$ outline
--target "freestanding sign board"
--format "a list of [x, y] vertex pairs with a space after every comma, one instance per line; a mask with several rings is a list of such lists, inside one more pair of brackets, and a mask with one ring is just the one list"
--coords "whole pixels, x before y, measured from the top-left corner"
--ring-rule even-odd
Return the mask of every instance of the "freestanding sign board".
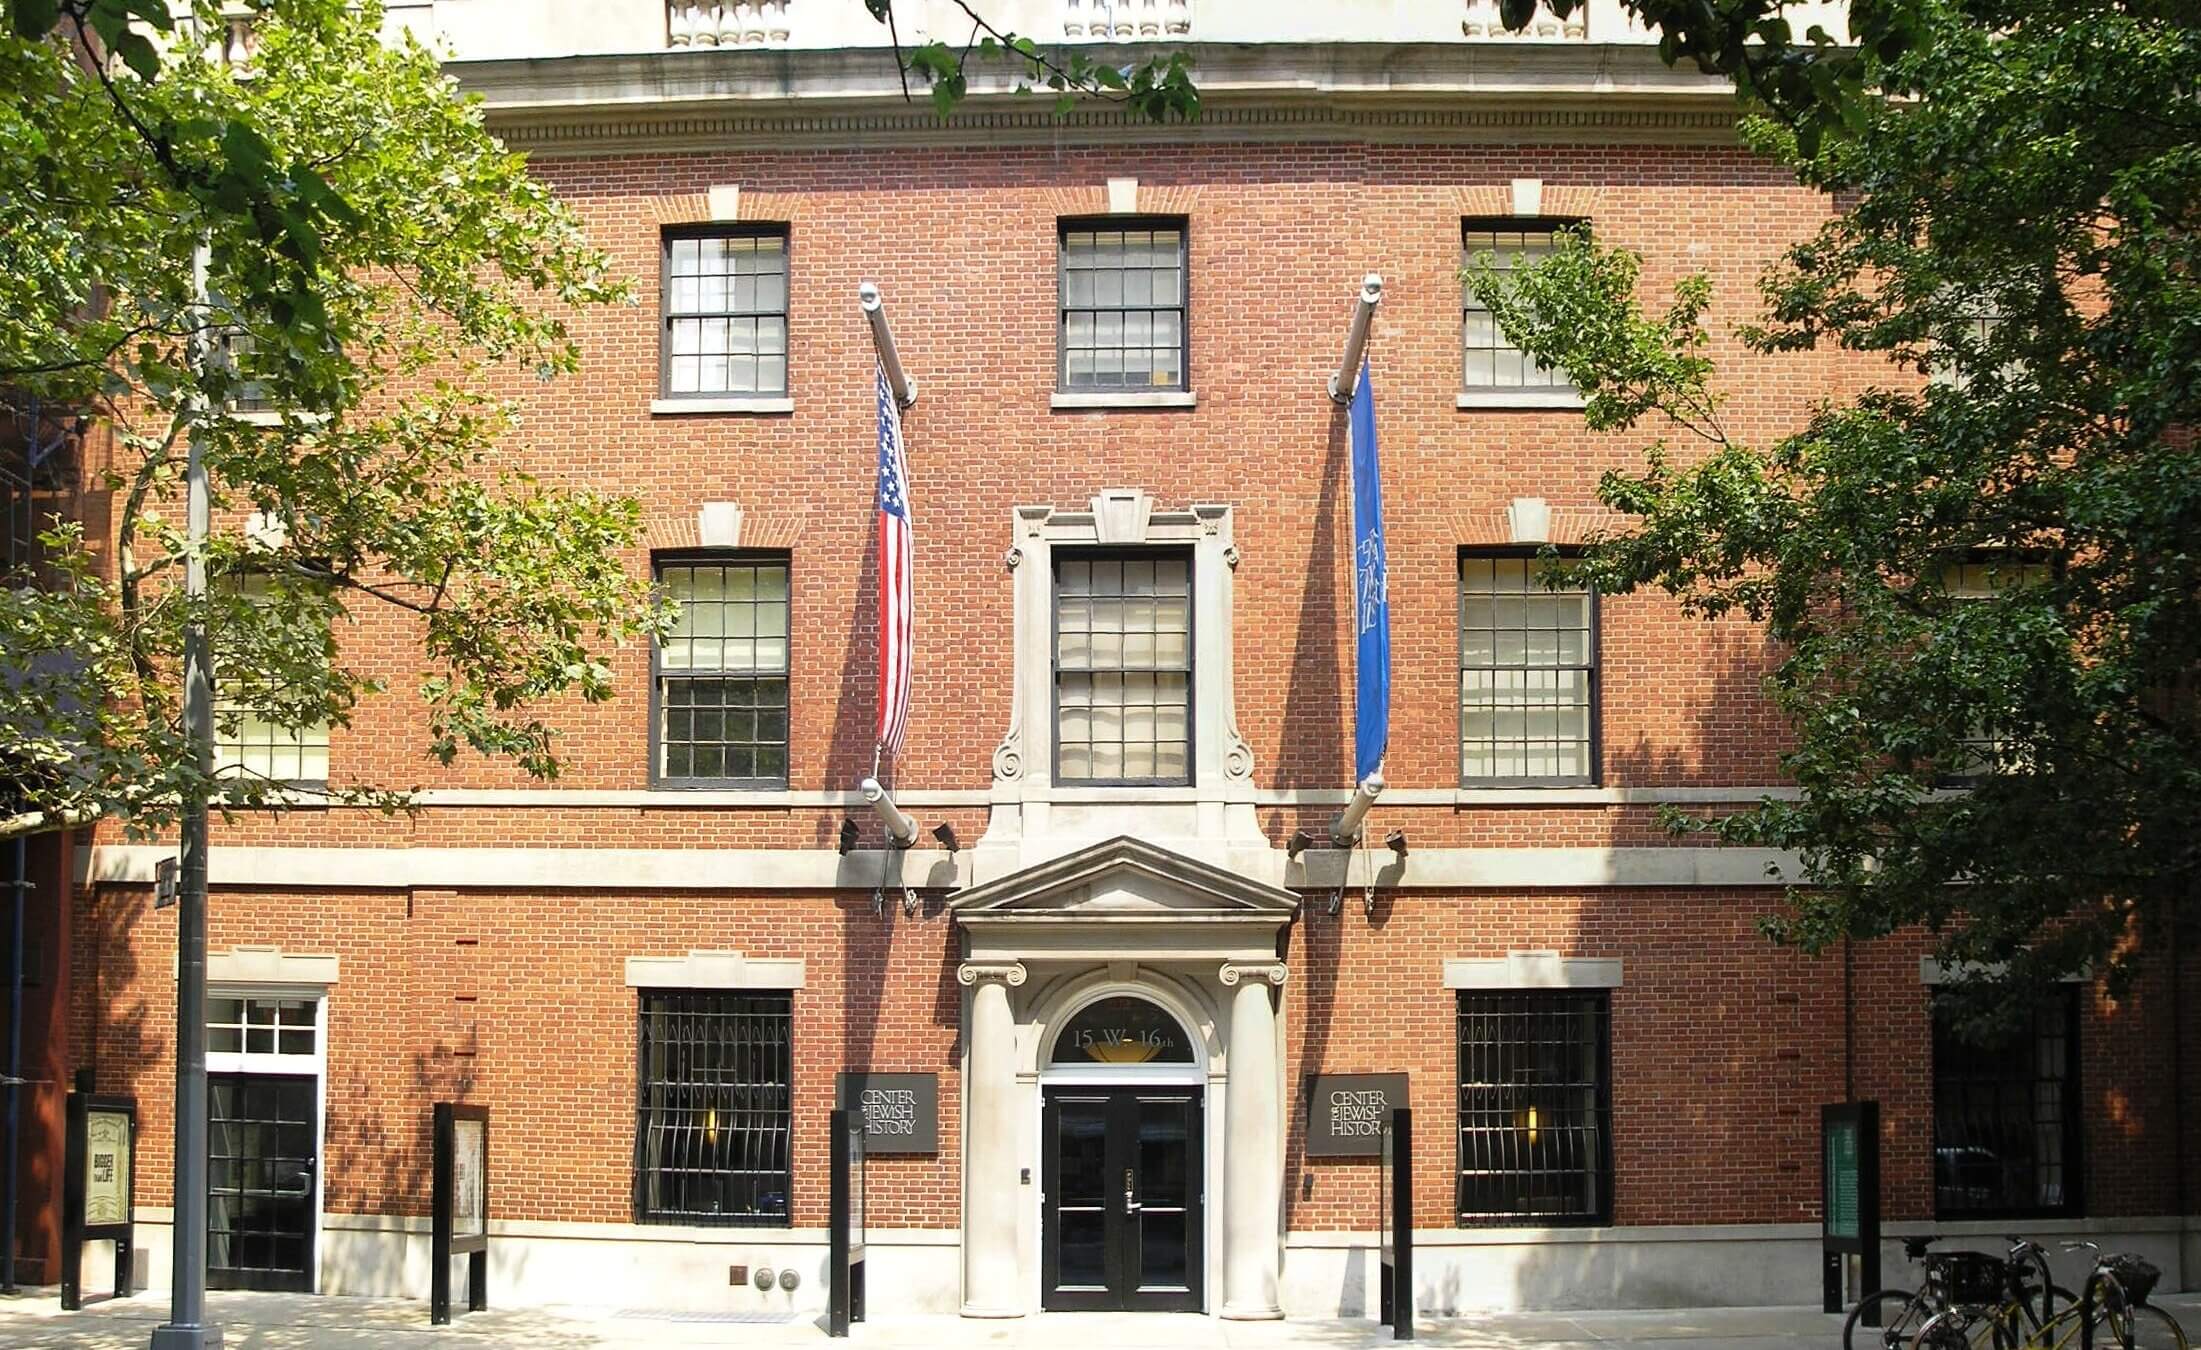
[[1406, 1074], [1367, 1074], [1315, 1075], [1308, 1095], [1309, 1115], [1305, 1154], [1310, 1157], [1377, 1157], [1382, 1151], [1382, 1141], [1393, 1110], [1408, 1106]]
[[488, 1180], [488, 1115], [486, 1107], [439, 1103], [433, 1106], [433, 1176], [431, 1324], [440, 1325], [450, 1322], [450, 1273], [454, 1256], [468, 1256], [468, 1312], [487, 1309], [486, 1283], [489, 1197]]
[[130, 1295], [134, 1240], [132, 1209], [136, 1107], [134, 1098], [69, 1092], [65, 1104], [65, 1164], [61, 1266], [61, 1306], [68, 1311], [84, 1306], [81, 1275], [83, 1245], [90, 1240], [115, 1242], [114, 1292], [91, 1301]]
[[846, 1108], [833, 1110], [829, 1117], [829, 1175], [828, 1337], [847, 1338], [851, 1323], [865, 1321], [865, 1160], [869, 1136], [863, 1114]]
[[1392, 1324], [1394, 1340], [1411, 1340], [1414, 1336], [1414, 1306], [1411, 1110], [1401, 1105], [1389, 1111], [1380, 1139], [1381, 1177], [1379, 1188], [1379, 1322]]
[[1823, 1311], [1837, 1313], [1843, 1307], [1843, 1270], [1846, 1256], [1856, 1255], [1861, 1261], [1860, 1288], [1865, 1293], [1881, 1288], [1878, 1102], [1866, 1101], [1822, 1106], [1822, 1247]]
[[860, 1113], [867, 1154], [934, 1154], [938, 1152], [937, 1073], [858, 1073], [842, 1072], [837, 1079], [837, 1107]]

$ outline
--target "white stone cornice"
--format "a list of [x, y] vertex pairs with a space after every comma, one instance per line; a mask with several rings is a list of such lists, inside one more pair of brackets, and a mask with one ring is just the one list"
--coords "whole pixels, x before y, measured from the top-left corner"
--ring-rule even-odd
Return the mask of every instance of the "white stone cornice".
[[927, 102], [905, 100], [892, 54], [877, 50], [685, 51], [450, 63], [448, 70], [486, 101], [490, 125], [513, 146], [539, 153], [594, 153], [638, 143], [655, 150], [771, 148], [860, 143], [865, 146], [1282, 140], [1466, 143], [1575, 141], [1734, 144], [1736, 109], [1729, 84], [1690, 69], [1666, 67], [1649, 47], [1591, 43], [1492, 49], [1462, 43], [1344, 43], [1189, 44], [1201, 70], [1202, 112], [1194, 123], [1157, 124], [1118, 109], [1086, 103], [1058, 115], [1049, 99], [1014, 94], [1009, 76], [974, 71], [974, 87], [951, 118], [939, 118]]
[[974, 986], [983, 981], [998, 980], [1011, 987], [1020, 987], [1026, 983], [1028, 975], [1025, 965], [1016, 961], [966, 961], [957, 967], [957, 981], [966, 986]]

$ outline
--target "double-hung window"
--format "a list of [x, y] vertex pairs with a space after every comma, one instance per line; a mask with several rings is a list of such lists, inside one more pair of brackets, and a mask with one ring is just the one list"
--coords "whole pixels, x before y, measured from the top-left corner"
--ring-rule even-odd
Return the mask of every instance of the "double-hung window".
[[1460, 1225], [1603, 1224], [1611, 1220], [1610, 995], [1604, 990], [1461, 991], [1458, 1006], [1459, 1095], [1457, 1217]]
[[1191, 780], [1192, 623], [1189, 555], [1180, 551], [1114, 550], [1055, 553], [1055, 777], [1059, 783], [1188, 784]]
[[789, 564], [783, 559], [736, 556], [669, 556], [657, 560], [658, 585], [678, 609], [674, 627], [656, 650], [654, 777], [658, 783], [682, 786], [784, 787], [787, 781], [789, 732]]
[[661, 392], [665, 399], [779, 397], [788, 392], [788, 234], [783, 227], [716, 228], [669, 231], [663, 241]]
[[[248, 694], [242, 682], [233, 678], [217, 682], [212, 752], [216, 775], [306, 786], [325, 783], [329, 777], [330, 727], [325, 719], [295, 724]], [[228, 583], [255, 612], [251, 620], [256, 623], [274, 622], [277, 598], [269, 577], [261, 572], [236, 573]], [[325, 632], [295, 635], [300, 642], [325, 636]], [[216, 671], [235, 663], [222, 661], [223, 652], [217, 650]]]
[[639, 1221], [709, 1225], [786, 1226], [790, 1220], [792, 1168], [792, 994], [785, 992], [731, 992], [711, 990], [644, 990], [640, 992], [635, 1207]]
[[1460, 771], [1463, 786], [1580, 785], [1596, 782], [1597, 605], [1593, 591], [1546, 589], [1537, 578], [1537, 559], [1517, 554], [1464, 554], [1461, 559], [1460, 687]]
[[[1462, 309], [1463, 394], [1479, 402], [1507, 402], [1571, 404], [1579, 397], [1570, 377], [1564, 369], [1544, 365], [1524, 352], [1499, 329], [1494, 313], [1463, 282]], [[1468, 220], [1463, 222], [1463, 262], [1471, 262], [1480, 254], [1490, 253], [1493, 270], [1504, 276], [1553, 252], [1558, 232], [1574, 221]]]
[[1959, 1036], [1946, 1005], [1936, 1001], [1933, 1052], [1933, 1146], [1936, 1214], [1941, 1219], [2075, 1216], [2080, 1213], [2080, 1163], [2077, 989], [2067, 984], [2005, 1035], [1983, 1044]]
[[1186, 391], [1188, 362], [1186, 229], [1182, 220], [1111, 220], [1103, 222], [1064, 222], [1060, 228], [1059, 309], [1060, 389], [1065, 392], [1156, 390]]
[[[1985, 557], [1945, 567], [1941, 575], [1943, 589], [1953, 599], [1967, 604], [1989, 602], [2005, 592], [2038, 583], [2049, 575], [2045, 564], [2006, 557]], [[1960, 785], [2008, 766], [2015, 748], [2004, 728], [1998, 728], [1996, 717], [1983, 714], [1964, 730], [1955, 762], [1941, 778], [1950, 785]]]

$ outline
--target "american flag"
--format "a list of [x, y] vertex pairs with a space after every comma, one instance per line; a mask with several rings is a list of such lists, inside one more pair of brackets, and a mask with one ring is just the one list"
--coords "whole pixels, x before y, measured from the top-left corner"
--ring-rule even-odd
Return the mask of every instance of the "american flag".
[[877, 558], [880, 608], [878, 682], [878, 747], [887, 758], [898, 754], [906, 730], [913, 660], [913, 604], [912, 600], [913, 528], [907, 494], [907, 469], [897, 403], [882, 364], [877, 371], [878, 513]]

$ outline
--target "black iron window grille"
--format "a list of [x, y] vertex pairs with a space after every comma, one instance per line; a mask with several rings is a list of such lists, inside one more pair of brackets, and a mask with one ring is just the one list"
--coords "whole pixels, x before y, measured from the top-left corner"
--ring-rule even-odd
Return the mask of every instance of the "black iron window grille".
[[[1574, 386], [1566, 370], [1543, 365], [1525, 353], [1499, 329], [1494, 314], [1463, 283], [1462, 308], [1463, 393], [1573, 392]], [[1490, 253], [1494, 271], [1504, 274], [1537, 261], [1555, 250], [1557, 232], [1572, 222], [1545, 222], [1526, 226], [1513, 222], [1481, 222], [1463, 221], [1463, 261], [1472, 262], [1479, 254]]]
[[1459, 1168], [1456, 1211], [1461, 1226], [1494, 1226], [1520, 1223], [1597, 1225], [1611, 1222], [1609, 995], [1603, 991], [1463, 991], [1459, 996]]
[[789, 568], [786, 562], [750, 559], [712, 561], [691, 559], [658, 562], [659, 585], [679, 609], [673, 629], [656, 650], [655, 774], [659, 781], [693, 785], [776, 787], [787, 782], [789, 729]]
[[1597, 667], [1596, 596], [1587, 590], [1547, 591], [1536, 578], [1537, 560], [1528, 556], [1466, 556], [1461, 558], [1460, 679], [1460, 772], [1463, 785], [1576, 785], [1596, 782], [1595, 732]]
[[791, 1218], [791, 993], [730, 993], [711, 991], [645, 991], [641, 994], [635, 1212], [641, 1221], [734, 1226], [787, 1226]]
[[1061, 389], [1186, 389], [1187, 342], [1186, 233], [1181, 222], [1116, 222], [1105, 228], [1065, 223], [1060, 232], [1060, 317]]
[[2081, 1214], [2077, 990], [2066, 985], [2000, 1039], [1981, 1044], [1958, 1035], [1946, 1006], [1937, 1002], [1934, 1021], [1934, 1167], [1937, 1218], [2008, 1218], [2073, 1216]]
[[668, 233], [664, 239], [662, 312], [663, 322], [661, 389], [667, 398], [782, 395], [788, 390], [788, 238], [783, 229]]
[[1056, 555], [1054, 661], [1056, 779], [1065, 782], [1144, 784], [1190, 783], [1192, 656], [1190, 558], [1184, 554], [1118, 553]]

